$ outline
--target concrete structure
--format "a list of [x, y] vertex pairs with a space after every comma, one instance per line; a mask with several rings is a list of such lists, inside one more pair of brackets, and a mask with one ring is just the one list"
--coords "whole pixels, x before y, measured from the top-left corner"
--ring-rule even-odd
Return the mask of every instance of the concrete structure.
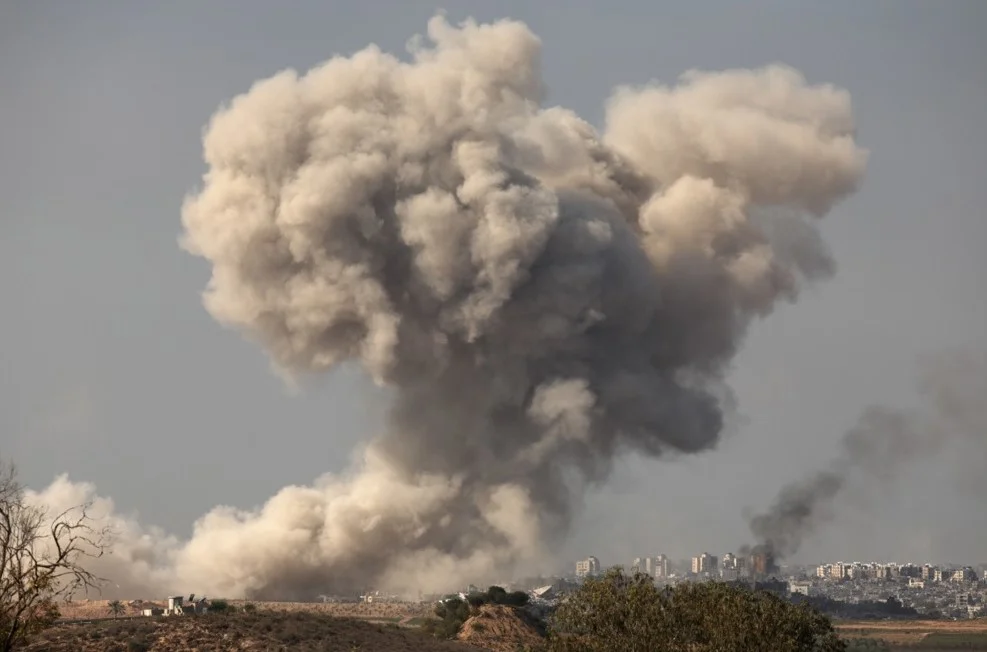
[[594, 556], [590, 556], [583, 560], [576, 562], [576, 577], [582, 577], [593, 576], [600, 573], [600, 564], [598, 559]]
[[[199, 614], [208, 612], [208, 604], [205, 596], [195, 601], [195, 593], [189, 595], [187, 602], [183, 596], [172, 596], [168, 598], [168, 605], [161, 614], [152, 613], [143, 615], [164, 615], [166, 616], [177, 615]], [[154, 611], [154, 608], [146, 611]]]
[[654, 577], [657, 579], [665, 579], [669, 577], [670, 572], [670, 563], [666, 555], [660, 554], [654, 558]]
[[950, 575], [950, 581], [957, 583], [972, 583], [977, 581], [976, 573], [971, 567], [953, 570]]
[[531, 590], [529, 593], [532, 599], [541, 600], [552, 600], [556, 598], [557, 593], [553, 585], [548, 585]]
[[698, 556], [692, 558], [692, 562], [691, 569], [693, 574], [703, 574], [716, 572], [717, 567], [717, 558], [704, 551]]
[[801, 594], [807, 596], [815, 595], [815, 591], [813, 585], [809, 582], [795, 582], [793, 581], [788, 584], [789, 593], [794, 594]]
[[168, 598], [168, 605], [165, 611], [166, 615], [183, 613], [184, 596], [173, 596]]
[[756, 576], [763, 576], [767, 575], [774, 570], [774, 561], [772, 556], [767, 551], [755, 551], [750, 557], [750, 569], [752, 574]]

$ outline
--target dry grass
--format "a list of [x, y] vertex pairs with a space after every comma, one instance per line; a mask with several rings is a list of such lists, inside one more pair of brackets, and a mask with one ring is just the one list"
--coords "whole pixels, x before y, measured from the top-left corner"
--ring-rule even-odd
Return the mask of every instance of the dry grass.
[[979, 647], [973, 647], [972, 643], [979, 636], [987, 635], [987, 619], [974, 619], [976, 620], [939, 621], [904, 620], [900, 621], [840, 621], [833, 624], [841, 636], [846, 640], [863, 639], [882, 641], [895, 649], [899, 647], [908, 648], [937, 640], [944, 636], [948, 637], [970, 635], [975, 638], [968, 640], [963, 641], [971, 645], [963, 649], [983, 649]]
[[435, 640], [416, 630], [395, 625], [332, 617], [319, 613], [259, 611], [254, 613], [208, 614], [199, 616], [185, 616], [123, 619], [85, 623], [63, 623], [49, 630], [24, 650], [28, 652], [211, 652], [241, 651], [360, 652], [383, 650], [398, 652], [477, 652], [477, 648], [458, 642]]
[[[428, 603], [395, 602], [361, 603], [322, 603], [266, 602], [252, 602], [258, 610], [267, 611], [314, 613], [338, 617], [394, 621], [431, 616], [434, 606]], [[59, 606], [62, 619], [69, 620], [103, 618], [110, 616], [109, 600], [80, 600], [62, 603]], [[162, 608], [166, 604], [161, 601], [142, 601], [134, 606], [128, 601], [124, 601], [125, 610], [124, 615], [139, 615], [142, 609], [154, 606]], [[239, 600], [229, 600], [229, 604], [234, 607], [241, 607], [249, 601]]]
[[[392, 602], [360, 603], [320, 603], [264, 602], [253, 602], [259, 610], [270, 610], [326, 614], [338, 617], [368, 619], [391, 620], [426, 617], [432, 615], [434, 607], [432, 603]], [[245, 604], [249, 601], [231, 600], [229, 605], [237, 607]]]
[[967, 620], [934, 620], [866, 621], [838, 621], [833, 624], [841, 633], [845, 630], [898, 631], [915, 631], [929, 633], [987, 633], [987, 619], [980, 618]]

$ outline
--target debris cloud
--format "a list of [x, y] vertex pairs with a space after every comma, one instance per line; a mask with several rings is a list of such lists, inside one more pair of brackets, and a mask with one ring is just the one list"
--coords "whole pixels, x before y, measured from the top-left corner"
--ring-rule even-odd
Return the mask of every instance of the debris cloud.
[[[385, 432], [369, 444], [363, 461], [344, 476], [325, 477], [310, 487], [287, 487], [256, 511], [217, 508], [197, 522], [191, 541], [165, 544], [146, 573], [148, 583], [165, 577], [204, 593], [285, 598], [379, 587], [412, 593], [480, 580], [537, 558], [550, 540], [564, 533], [585, 483], [604, 481], [617, 454], [696, 453], [716, 446], [723, 422], [723, 377], [751, 321], [796, 298], [802, 285], [832, 273], [832, 262], [814, 223], [860, 184], [868, 156], [857, 146], [849, 93], [833, 86], [812, 84], [786, 66], [685, 74], [677, 84], [619, 88], [609, 101], [602, 133], [564, 107], [544, 107], [539, 40], [524, 24], [513, 21], [453, 25], [436, 16], [404, 61], [371, 46], [350, 56], [338, 56], [302, 75], [290, 70], [258, 82], [214, 115], [204, 136], [206, 177], [182, 207], [183, 247], [211, 264], [212, 276], [203, 299], [211, 316], [263, 346], [279, 372], [298, 382], [352, 360], [396, 396]], [[139, 542], [149, 535], [128, 522], [127, 535]], [[117, 555], [146, 554], [122, 541]]]

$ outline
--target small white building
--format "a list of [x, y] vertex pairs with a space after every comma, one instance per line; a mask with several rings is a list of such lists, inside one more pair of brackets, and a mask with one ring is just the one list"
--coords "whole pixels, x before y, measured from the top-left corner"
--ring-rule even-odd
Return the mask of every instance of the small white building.
[[796, 582], [789, 582], [788, 587], [789, 593], [794, 594], [801, 594], [807, 596], [812, 596], [816, 593], [813, 585], [809, 582]]

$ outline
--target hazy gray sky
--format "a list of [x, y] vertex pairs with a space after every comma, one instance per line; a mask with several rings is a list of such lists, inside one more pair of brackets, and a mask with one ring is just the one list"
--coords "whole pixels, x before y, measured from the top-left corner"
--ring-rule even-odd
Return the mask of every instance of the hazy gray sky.
[[[61, 472], [93, 482], [123, 508], [184, 537], [196, 518], [218, 503], [253, 507], [282, 487], [345, 467], [356, 444], [377, 430], [386, 400], [357, 369], [337, 373], [293, 396], [270, 370], [262, 350], [212, 321], [200, 303], [208, 266], [178, 249], [182, 197], [200, 183], [202, 129], [216, 107], [257, 80], [290, 66], [301, 70], [372, 43], [399, 54], [410, 36], [423, 31], [437, 4], [407, 0], [352, 2], [177, 1], [168, 3], [24, 1], [0, 4], [0, 402], [0, 454], [17, 460], [26, 483], [40, 488]], [[658, 79], [668, 83], [689, 68], [719, 69], [787, 62], [815, 82], [831, 82], [852, 92], [861, 144], [872, 152], [863, 189], [826, 219], [822, 228], [838, 264], [837, 276], [755, 326], [732, 375], [742, 417], [718, 450], [697, 458], [623, 463], [609, 486], [591, 497], [563, 558], [596, 554], [609, 563], [661, 551], [683, 557], [705, 549], [720, 554], [748, 540], [743, 510], [762, 508], [783, 484], [835, 455], [839, 437], [869, 402], [911, 403], [915, 355], [954, 345], [987, 348], [987, 262], [987, 178], [987, 4], [976, 0], [948, 2], [546, 2], [449, 2], [449, 19], [513, 17], [524, 21], [542, 38], [549, 98], [598, 124], [612, 86]], [[866, 512], [848, 505], [832, 528], [805, 548], [803, 559], [887, 556], [986, 561], [987, 512], [951, 486], [949, 455], [915, 469]]]

